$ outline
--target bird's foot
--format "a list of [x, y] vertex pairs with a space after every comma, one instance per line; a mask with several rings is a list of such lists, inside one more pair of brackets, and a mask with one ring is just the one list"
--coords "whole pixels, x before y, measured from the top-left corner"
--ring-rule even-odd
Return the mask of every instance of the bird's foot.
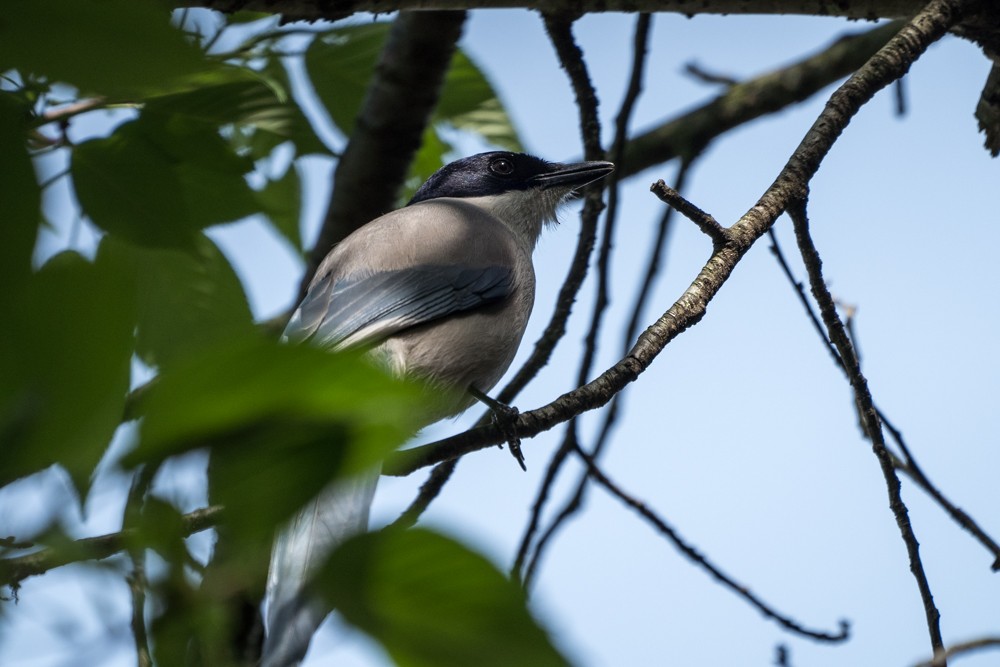
[[522, 470], [526, 471], [525, 461], [521, 448], [521, 440], [516, 431], [515, 426], [520, 413], [516, 407], [510, 406], [487, 395], [474, 387], [469, 386], [469, 391], [471, 395], [490, 409], [493, 422], [502, 433], [508, 445], [509, 450]]

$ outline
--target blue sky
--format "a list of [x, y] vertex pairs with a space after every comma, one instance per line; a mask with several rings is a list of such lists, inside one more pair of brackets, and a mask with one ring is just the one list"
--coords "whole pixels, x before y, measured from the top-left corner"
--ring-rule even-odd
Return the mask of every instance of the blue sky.
[[[703, 553], [775, 607], [811, 627], [834, 630], [842, 617], [852, 622], [852, 640], [830, 647], [789, 636], [693, 566], [635, 515], [594, 488], [584, 513], [563, 531], [544, 560], [532, 597], [537, 611], [562, 648], [582, 666], [772, 664], [775, 644], [787, 644], [794, 665], [910, 665], [929, 656], [923, 612], [875, 458], [857, 428], [849, 387], [827, 356], [763, 240], [748, 253], [700, 323], [677, 339], [627, 391], [626, 404], [602, 467], [624, 488], [650, 505]], [[994, 270], [1000, 239], [996, 198], [999, 165], [986, 154], [972, 114], [990, 65], [977, 48], [953, 37], [932, 47], [906, 78], [907, 115], [896, 117], [892, 91], [884, 91], [854, 119], [813, 180], [809, 214], [833, 296], [856, 306], [862, 363], [876, 402], [902, 431], [930, 479], [994, 535], [1000, 534], [996, 473], [1000, 468], [1000, 350], [995, 343], [1000, 304]], [[711, 98], [719, 91], [682, 73], [687, 61], [738, 78], [750, 77], [818, 50], [844, 32], [868, 26], [836, 19], [656, 16], [644, 89], [632, 127], [641, 130]], [[531, 152], [555, 161], [582, 154], [573, 97], [536, 14], [520, 11], [474, 11], [462, 44], [498, 87]], [[509, 568], [548, 456], [559, 443], [559, 428], [524, 443], [529, 472], [522, 474], [506, 452], [490, 449], [469, 456], [423, 520], [482, 550], [503, 570]], [[126, 635], [117, 637], [106, 628], [127, 623], [123, 584], [102, 575], [83, 585], [68, 570], [26, 584], [17, 618], [0, 625], [0, 664], [29, 666], [81, 664], [46, 639], [53, 608], [78, 622], [81, 635], [107, 638], [93, 664], [130, 665]], [[1000, 632], [1000, 587], [988, 554], [905, 479], [903, 487], [948, 643]], [[827, 99], [830, 89], [808, 102], [726, 134], [695, 167], [685, 196], [727, 225], [739, 218], [768, 187]], [[611, 297], [595, 371], [603, 370], [621, 356], [623, 327], [662, 205], [647, 189], [656, 178], [674, 179], [676, 164], [650, 169], [627, 182], [616, 236]], [[263, 318], [289, 307], [301, 270], [286, 247], [260, 226], [246, 221], [214, 234], [240, 271], [256, 313]], [[634, 19], [621, 14], [584, 17], [576, 29], [598, 89], [606, 145], [627, 79]], [[541, 241], [535, 259], [539, 288], [521, 359], [544, 327], [575, 244], [577, 218], [571, 207]], [[648, 325], [682, 293], [708, 256], [711, 243], [692, 225], [676, 220], [664, 269], [642, 321]], [[515, 402], [523, 411], [545, 404], [572, 387], [595, 285], [586, 282], [563, 346], [537, 380]], [[315, 644], [306, 667], [392, 664], [363, 638], [331, 621]], [[382, 478], [373, 517], [375, 524], [393, 519], [415, 494], [424, 474], [401, 480]], [[304, 230], [314, 237], [323, 207], [329, 164], [311, 159]], [[195, 466], [179, 464], [164, 485], [191, 507], [201, 500]], [[788, 219], [775, 226], [784, 250], [803, 280]], [[80, 530], [108, 531], [119, 507], [111, 502]], [[477, 414], [428, 428], [424, 441], [462, 430]], [[963, 659], [968, 667], [995, 664], [995, 652]], [[586, 415], [580, 430], [588, 444], [600, 417]], [[556, 490], [574, 487], [579, 467], [572, 464]], [[45, 243], [64, 248], [69, 232], [63, 228]], [[21, 528], [9, 512], [0, 512], [0, 523]], [[117, 480], [107, 479], [109, 499]]]

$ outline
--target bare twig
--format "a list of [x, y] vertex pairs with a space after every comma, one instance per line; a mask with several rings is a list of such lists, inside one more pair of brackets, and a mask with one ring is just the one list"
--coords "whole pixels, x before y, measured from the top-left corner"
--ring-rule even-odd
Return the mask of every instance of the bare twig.
[[[126, 577], [131, 596], [132, 609], [131, 628], [137, 656], [137, 667], [152, 667], [152, 660], [148, 640], [148, 635], [145, 622], [145, 609], [147, 581], [145, 548], [131, 544], [128, 552], [133, 571]], [[141, 514], [144, 501], [156, 471], [157, 466], [147, 465], [139, 468], [135, 474], [126, 502], [122, 524], [124, 528], [134, 526]]]
[[[595, 302], [578, 372], [577, 386], [586, 382], [592, 370], [602, 320], [609, 304], [610, 261], [618, 210], [620, 177], [617, 173], [613, 173], [608, 184], [609, 192], [608, 205], [598, 263], [598, 270]], [[629, 122], [636, 102], [641, 92], [651, 18], [649, 14], [642, 14], [637, 18], [633, 46], [633, 57], [628, 87], [616, 118], [615, 135], [609, 157], [618, 166], [623, 156]], [[575, 421], [570, 421], [563, 442], [550, 459], [544, 481], [538, 492], [533, 511], [519, 546], [511, 573], [516, 577], [520, 577], [523, 564], [551, 486], [571, 448], [570, 441], [575, 442], [577, 438]], [[524, 581], [527, 588], [531, 576], [530, 571]]]
[[[625, 352], [633, 344], [643, 309], [658, 272], [675, 209], [667, 207], [661, 218], [657, 234], [648, 260], [643, 282], [633, 304], [632, 313], [624, 332]], [[588, 486], [589, 475], [584, 471], [577, 483], [575, 491], [542, 533], [535, 545], [524, 579], [526, 585], [530, 582], [547, 547], [565, 524], [582, 506]], [[596, 461], [607, 443], [624, 401], [624, 393], [618, 393], [604, 413], [604, 419], [590, 455]], [[541, 512], [547, 499], [548, 488], [554, 482], [546, 476], [532, 510], [532, 517], [523, 537], [518, 558], [523, 561], [527, 554], [521, 556], [521, 549], [526, 552], [540, 520]], [[677, 173], [677, 190], [683, 189], [691, 163], [685, 160]], [[521, 567], [515, 562], [516, 572], [520, 572]]]
[[836, 313], [836, 307], [823, 279], [820, 258], [811, 238], [805, 199], [792, 201], [787, 210], [792, 219], [798, 244], [807, 270], [813, 295], [819, 305], [821, 315], [831, 341], [836, 348], [847, 372], [863, 421], [863, 426], [871, 442], [885, 480], [889, 497], [889, 503], [908, 553], [911, 571], [916, 581], [924, 606], [932, 648], [936, 653], [944, 650], [940, 627], [940, 613], [934, 604], [932, 592], [919, 553], [919, 545], [908, 516], [908, 510], [901, 496], [901, 487], [891, 455], [885, 444], [880, 421], [864, 376], [842, 322]]
[[[876, 405], [877, 416], [902, 453], [901, 457], [893, 454], [895, 466], [912, 480], [945, 510], [951, 518], [976, 539], [993, 555], [994, 561], [990, 568], [994, 571], [1000, 571], [1000, 546], [967, 514], [963, 510], [952, 503], [927, 477], [906, 444], [902, 434]], [[775, 235], [770, 230], [771, 249], [786, 277], [795, 289], [798, 297], [820, 338], [837, 366], [846, 375], [847, 371], [837, 351], [830, 341], [803, 288], [801, 282], [797, 281], [789, 267]], [[845, 327], [856, 356], [859, 360], [857, 337], [853, 329], [851, 312], [849, 310]]]
[[692, 60], [684, 66], [684, 71], [696, 80], [705, 83], [729, 86], [737, 85], [739, 80], [731, 76], [710, 72]]
[[654, 183], [650, 189], [659, 199], [673, 208], [696, 224], [700, 230], [711, 238], [715, 247], [719, 248], [728, 241], [728, 231], [711, 216], [680, 195], [677, 191], [670, 187], [661, 179]]
[[1000, 648], [1000, 636], [985, 637], [965, 642], [957, 643], [938, 653], [930, 660], [918, 663], [913, 667], [945, 667], [947, 658], [992, 648]]
[[672, 543], [680, 552], [722, 584], [757, 609], [766, 617], [773, 620], [788, 631], [815, 640], [827, 642], [843, 642], [849, 637], [849, 624], [841, 620], [839, 632], [830, 632], [806, 628], [788, 616], [777, 611], [750, 591], [748, 587], [736, 581], [708, 560], [693, 547], [684, 541], [673, 528], [662, 519], [645, 504], [629, 495], [607, 477], [586, 453], [576, 447], [575, 452], [587, 467], [589, 475], [610, 493], [638, 513]]
[[412, 527], [434, 499], [438, 496], [457, 466], [458, 459], [441, 463], [434, 467], [427, 479], [421, 487], [417, 496], [400, 516], [391, 524], [395, 527], [406, 528]]

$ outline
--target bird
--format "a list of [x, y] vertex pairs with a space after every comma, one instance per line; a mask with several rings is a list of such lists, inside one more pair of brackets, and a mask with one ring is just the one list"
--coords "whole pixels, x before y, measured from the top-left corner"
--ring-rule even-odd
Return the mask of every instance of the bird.
[[[431, 398], [419, 421], [425, 426], [462, 412], [478, 399], [497, 407], [486, 395], [508, 369], [521, 342], [534, 301], [535, 277], [531, 256], [544, 226], [556, 222], [557, 210], [576, 190], [613, 172], [614, 164], [604, 161], [557, 163], [522, 153], [494, 150], [453, 161], [432, 174], [407, 204], [360, 227], [332, 249], [319, 266], [303, 298], [287, 324], [283, 337], [288, 343], [314, 345], [333, 351], [362, 348], [371, 359], [397, 376], [418, 378], [431, 388]], [[309, 594], [309, 578], [327, 555], [348, 537], [366, 530], [379, 470], [332, 484], [300, 510], [275, 539], [267, 582], [266, 633], [260, 667], [291, 667], [302, 662], [312, 636], [329, 611]]]

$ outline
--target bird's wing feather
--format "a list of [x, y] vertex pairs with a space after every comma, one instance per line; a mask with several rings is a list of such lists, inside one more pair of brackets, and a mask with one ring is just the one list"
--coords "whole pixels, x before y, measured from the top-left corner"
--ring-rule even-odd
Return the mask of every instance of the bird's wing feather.
[[514, 272], [506, 266], [471, 267], [460, 265], [424, 265], [401, 270], [381, 272], [368, 275], [351, 275], [338, 278], [332, 273], [314, 284], [286, 328], [285, 335], [292, 342], [308, 340], [323, 347], [340, 349], [379, 341], [397, 332], [450, 315], [475, 309], [509, 296], [513, 288]]

